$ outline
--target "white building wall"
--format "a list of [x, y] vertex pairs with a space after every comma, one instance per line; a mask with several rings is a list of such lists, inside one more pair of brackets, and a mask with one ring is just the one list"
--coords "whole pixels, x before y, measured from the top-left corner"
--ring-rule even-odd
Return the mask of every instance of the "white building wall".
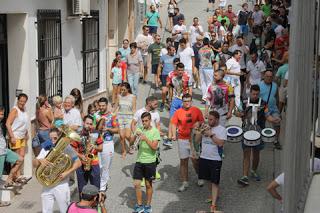
[[[67, 96], [72, 88], [79, 88], [82, 92], [83, 70], [81, 49], [82, 51], [82, 25], [79, 17], [73, 18], [67, 17], [67, 0], [28, 0], [24, 1], [18, 0], [0, 0], [0, 13], [8, 14], [8, 47], [9, 79], [10, 108], [15, 104], [15, 95], [16, 89], [21, 89], [29, 95], [29, 102], [27, 108], [32, 117], [34, 114], [35, 108], [34, 103], [38, 94], [38, 68], [37, 64], [38, 52], [37, 29], [36, 18], [38, 9], [61, 9], [61, 15], [62, 61], [62, 80], [63, 96]], [[100, 71], [100, 88], [87, 94], [84, 94], [84, 98], [106, 90], [106, 25], [106, 4], [105, 0], [91, 0], [90, 10], [99, 10], [99, 15]]]

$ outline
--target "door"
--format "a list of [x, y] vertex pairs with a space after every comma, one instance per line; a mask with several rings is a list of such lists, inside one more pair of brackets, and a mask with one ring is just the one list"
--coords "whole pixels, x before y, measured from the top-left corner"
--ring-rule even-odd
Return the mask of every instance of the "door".
[[0, 14], [0, 105], [4, 107], [5, 107], [6, 112], [5, 114], [7, 115], [9, 111], [9, 105], [8, 78], [8, 58], [7, 37], [7, 18], [6, 14]]

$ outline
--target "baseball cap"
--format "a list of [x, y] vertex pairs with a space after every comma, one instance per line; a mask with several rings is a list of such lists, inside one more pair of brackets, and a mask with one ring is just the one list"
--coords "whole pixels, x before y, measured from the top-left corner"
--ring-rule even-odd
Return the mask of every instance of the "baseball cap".
[[84, 186], [82, 192], [82, 194], [93, 196], [97, 195], [99, 192], [98, 188], [96, 186], [89, 184], [88, 184]]

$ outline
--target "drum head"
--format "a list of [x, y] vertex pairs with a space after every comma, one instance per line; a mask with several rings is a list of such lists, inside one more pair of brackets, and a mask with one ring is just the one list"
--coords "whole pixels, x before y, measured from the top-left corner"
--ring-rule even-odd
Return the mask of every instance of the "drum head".
[[246, 140], [253, 141], [260, 139], [261, 136], [259, 132], [254, 130], [249, 130], [251, 131], [248, 131], [244, 133], [244, 137]]
[[276, 131], [274, 129], [270, 128], [264, 128], [261, 133], [264, 137], [272, 137], [276, 135]]
[[240, 127], [236, 126], [229, 126], [227, 129], [227, 136], [232, 137], [237, 137], [241, 135], [242, 135], [243, 131]]

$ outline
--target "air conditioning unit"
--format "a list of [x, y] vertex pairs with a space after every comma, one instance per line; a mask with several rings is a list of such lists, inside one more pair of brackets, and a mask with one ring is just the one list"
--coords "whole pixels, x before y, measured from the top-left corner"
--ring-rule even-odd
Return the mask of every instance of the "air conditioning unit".
[[[72, 16], [86, 16], [90, 15], [90, 0], [71, 0], [71, 2], [69, 0], [70, 10]], [[71, 6], [70, 4], [71, 3]]]

